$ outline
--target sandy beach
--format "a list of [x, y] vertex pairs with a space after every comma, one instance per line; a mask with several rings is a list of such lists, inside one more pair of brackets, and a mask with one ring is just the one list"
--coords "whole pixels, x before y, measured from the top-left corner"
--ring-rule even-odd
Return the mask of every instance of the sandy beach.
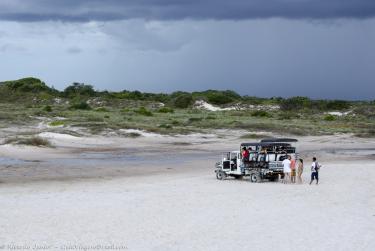
[[[370, 139], [361, 139], [346, 135], [300, 137], [298, 145], [301, 154], [306, 160], [303, 185], [266, 182], [253, 184], [246, 179], [240, 180], [229, 179], [222, 181], [216, 180], [214, 173], [214, 164], [220, 157], [220, 152], [236, 149], [241, 141], [237, 136], [242, 132], [219, 131], [212, 134], [169, 137], [144, 136], [137, 139], [129, 139], [114, 137], [97, 137], [75, 138], [51, 134], [43, 135], [52, 141], [56, 148], [41, 148], [0, 145], [1, 168], [0, 191], [2, 202], [0, 209], [0, 246], [4, 249], [32, 247], [36, 245], [48, 250], [103, 250], [108, 249], [145, 250], [372, 250], [375, 243], [375, 201], [374, 184], [375, 172], [374, 165], [375, 141]], [[316, 155], [323, 165], [320, 185], [308, 185], [310, 158]]]

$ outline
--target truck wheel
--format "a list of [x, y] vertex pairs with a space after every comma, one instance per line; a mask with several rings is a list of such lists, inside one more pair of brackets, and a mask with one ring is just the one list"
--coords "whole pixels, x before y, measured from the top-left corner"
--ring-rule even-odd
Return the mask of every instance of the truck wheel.
[[278, 175], [274, 175], [273, 177], [269, 179], [270, 181], [274, 182], [278, 182], [279, 180], [279, 176]]
[[257, 173], [252, 173], [250, 176], [250, 181], [253, 183], [259, 183], [261, 180], [260, 175]]
[[216, 173], [216, 176], [218, 180], [222, 180], [226, 178], [226, 174], [224, 172], [220, 171]]

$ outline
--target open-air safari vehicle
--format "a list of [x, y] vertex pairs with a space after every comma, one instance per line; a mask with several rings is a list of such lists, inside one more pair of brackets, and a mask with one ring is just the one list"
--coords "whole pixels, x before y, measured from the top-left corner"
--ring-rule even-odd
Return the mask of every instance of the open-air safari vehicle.
[[[215, 170], [217, 179], [222, 180], [229, 176], [237, 178], [241, 178], [249, 175], [251, 182], [260, 182], [264, 179], [267, 179], [271, 181], [275, 181], [284, 176], [282, 162], [289, 154], [294, 160], [298, 158], [296, 148], [291, 144], [298, 141], [296, 139], [286, 138], [267, 138], [269, 139], [264, 139], [259, 142], [251, 143], [242, 143], [240, 146], [240, 151], [223, 152], [221, 161], [216, 163], [216, 170]], [[245, 149], [249, 151], [249, 155], [248, 159], [242, 158], [242, 151]]]

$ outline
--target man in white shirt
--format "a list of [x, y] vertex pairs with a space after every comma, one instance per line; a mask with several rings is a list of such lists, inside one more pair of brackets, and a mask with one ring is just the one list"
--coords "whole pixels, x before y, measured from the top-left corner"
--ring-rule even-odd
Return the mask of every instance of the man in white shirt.
[[284, 180], [285, 183], [288, 183], [290, 179], [291, 169], [291, 156], [288, 155], [286, 159], [283, 160], [282, 164], [283, 164]]
[[310, 186], [315, 178], [316, 182], [316, 183], [318, 186], [319, 176], [318, 177], [319, 170], [321, 166], [317, 161], [316, 157], [313, 157], [313, 160], [311, 168], [311, 177]]

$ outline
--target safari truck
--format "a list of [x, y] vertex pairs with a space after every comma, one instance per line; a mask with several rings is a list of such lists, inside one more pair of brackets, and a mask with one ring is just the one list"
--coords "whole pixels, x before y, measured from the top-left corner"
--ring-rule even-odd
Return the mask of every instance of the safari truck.
[[[280, 177], [284, 177], [282, 161], [289, 155], [294, 159], [298, 159], [298, 154], [296, 151], [296, 147], [291, 144], [297, 142], [297, 139], [285, 138], [269, 138], [259, 141], [261, 142], [247, 143], [242, 143], [240, 146], [240, 151], [223, 152], [221, 160], [215, 164], [215, 171], [217, 179], [222, 180], [226, 179], [228, 177], [233, 177], [237, 179], [245, 177], [249, 177], [250, 182], [260, 182], [263, 180], [277, 181]], [[242, 152], [247, 149], [249, 153], [246, 159], [242, 157]]]

